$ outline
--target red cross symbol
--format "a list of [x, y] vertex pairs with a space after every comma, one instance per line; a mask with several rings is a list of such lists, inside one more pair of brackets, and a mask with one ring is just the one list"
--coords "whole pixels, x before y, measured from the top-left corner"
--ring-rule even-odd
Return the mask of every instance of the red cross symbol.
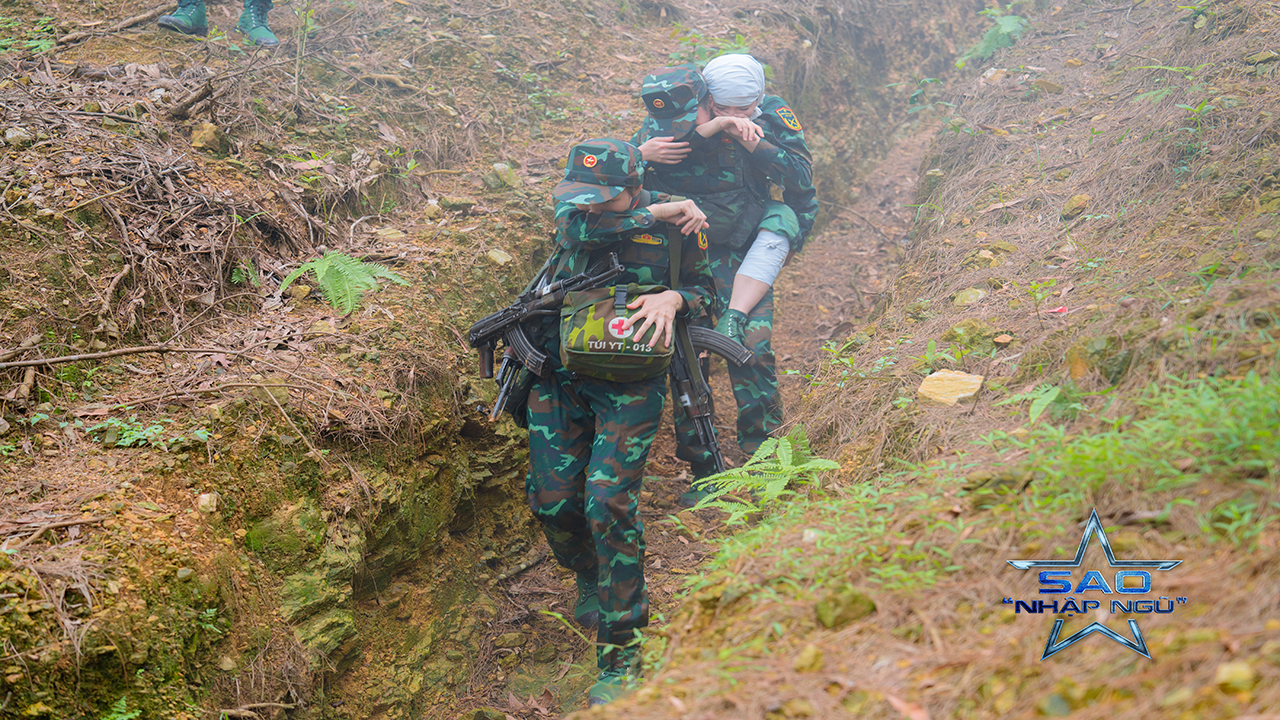
[[614, 336], [619, 338], [626, 337], [628, 330], [624, 318], [615, 318], [609, 325], [609, 329]]

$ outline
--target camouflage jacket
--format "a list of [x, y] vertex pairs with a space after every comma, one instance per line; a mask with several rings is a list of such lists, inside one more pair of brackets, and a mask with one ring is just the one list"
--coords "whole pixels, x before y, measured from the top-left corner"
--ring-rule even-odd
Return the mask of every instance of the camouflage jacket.
[[[667, 237], [668, 223], [657, 221], [645, 207], [651, 203], [653, 194], [643, 191], [636, 208], [624, 213], [589, 214], [570, 203], [560, 202], [556, 206], [557, 249], [548, 263], [547, 283], [562, 279], [584, 271], [611, 252], [616, 252], [626, 271], [612, 284], [670, 285], [670, 254]], [[679, 287], [673, 288], [685, 299], [686, 309], [680, 312], [680, 317], [697, 318], [719, 312], [717, 297], [705, 247], [701, 247], [695, 237], [686, 237], [682, 243]], [[553, 323], [543, 328], [544, 346], [556, 358], [559, 351], [559, 329]]]
[[[777, 96], [766, 96], [760, 105], [761, 115], [755, 120], [764, 130], [764, 136], [752, 153], [723, 132], [707, 139], [694, 131], [684, 139], [690, 143], [690, 153], [681, 163], [673, 165], [648, 163], [643, 186], [651, 190], [690, 197], [697, 200], [712, 224], [711, 241], [717, 243], [726, 241], [725, 233], [734, 231], [729, 219], [748, 215], [747, 204], [762, 204], [770, 198], [769, 185], [773, 183], [783, 187], [783, 200], [796, 214], [799, 224], [799, 236], [793, 240], [792, 249], [799, 250], [812, 228], [818, 207], [812, 176], [811, 158], [801, 126], [791, 109]], [[638, 145], [650, 139], [643, 130], [632, 137], [632, 143]], [[704, 206], [702, 200], [715, 198], [709, 206]], [[712, 219], [713, 213], [722, 215], [724, 220]]]

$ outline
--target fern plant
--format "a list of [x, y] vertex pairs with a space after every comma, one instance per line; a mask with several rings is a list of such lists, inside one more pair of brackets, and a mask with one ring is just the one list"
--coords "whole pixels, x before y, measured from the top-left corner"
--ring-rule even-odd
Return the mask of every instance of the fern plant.
[[320, 258], [309, 261], [290, 273], [282, 282], [280, 290], [282, 294], [293, 281], [310, 270], [316, 278], [317, 284], [327, 302], [343, 314], [349, 314], [358, 306], [365, 292], [377, 288], [377, 278], [384, 278], [402, 285], [409, 285], [401, 276], [378, 264], [365, 262], [340, 252], [328, 251]]
[[142, 713], [141, 709], [129, 709], [127, 695], [119, 698], [111, 707], [107, 714], [101, 717], [100, 720], [134, 720], [139, 717]]
[[745, 524], [747, 518], [766, 510], [788, 496], [795, 494], [794, 485], [817, 485], [817, 474], [824, 471], [837, 469], [841, 466], [834, 461], [811, 457], [808, 440], [803, 427], [798, 426], [785, 437], [767, 439], [744, 465], [706, 478], [699, 482], [711, 493], [701, 500], [693, 509], [716, 508], [728, 514], [727, 525]]

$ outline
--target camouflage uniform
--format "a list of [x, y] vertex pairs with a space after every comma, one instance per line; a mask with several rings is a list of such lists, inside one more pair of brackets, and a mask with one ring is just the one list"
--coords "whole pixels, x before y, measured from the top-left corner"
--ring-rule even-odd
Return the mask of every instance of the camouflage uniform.
[[[761, 114], [753, 120], [764, 129], [763, 137], [752, 153], [724, 132], [706, 139], [680, 121], [677, 108], [685, 109], [690, 95], [705, 96], [705, 86], [693, 65], [660, 69], [646, 79], [641, 93], [650, 115], [631, 142], [640, 144], [651, 138], [671, 136], [689, 143], [690, 153], [678, 164], [649, 163], [645, 171], [644, 188], [689, 197], [708, 215], [711, 267], [720, 304], [727, 308], [737, 272], [758, 231], [770, 230], [789, 239], [792, 251], [799, 252], [813, 225], [818, 206], [812, 181], [811, 160], [800, 124], [789, 107], [777, 96], [766, 96], [759, 104]], [[738, 409], [737, 440], [743, 451], [751, 454], [782, 422], [772, 342], [773, 296], [772, 288], [747, 316], [746, 346], [754, 352], [756, 361], [740, 368], [728, 368]], [[695, 478], [714, 472], [709, 453], [698, 445], [693, 427], [679, 406], [675, 406], [679, 458], [690, 461]], [[782, 185], [783, 203], [771, 201], [770, 184]]]
[[[530, 465], [526, 486], [530, 507], [541, 522], [556, 561], [580, 574], [596, 572], [600, 608], [598, 664], [603, 672], [630, 662], [636, 651], [614, 649], [631, 644], [648, 621], [648, 602], [643, 570], [644, 541], [638, 503], [645, 462], [660, 420], [665, 394], [664, 374], [638, 382], [620, 383], [568, 374], [559, 363], [559, 324], [553, 320], [538, 329], [554, 371], [534, 383], [528, 402]], [[549, 282], [583, 271], [610, 252], [616, 252], [627, 271], [613, 282], [669, 285], [669, 254], [665, 223], [656, 223], [648, 209], [650, 194], [642, 191], [634, 208], [624, 213], [589, 214], [574, 205], [601, 202], [619, 195], [605, 186], [640, 185], [639, 149], [617, 140], [590, 140], [573, 148], [564, 183], [557, 187], [557, 251], [550, 260]], [[682, 316], [701, 317], [714, 299], [705, 251], [692, 241], [682, 244], [680, 293], [687, 304]]]

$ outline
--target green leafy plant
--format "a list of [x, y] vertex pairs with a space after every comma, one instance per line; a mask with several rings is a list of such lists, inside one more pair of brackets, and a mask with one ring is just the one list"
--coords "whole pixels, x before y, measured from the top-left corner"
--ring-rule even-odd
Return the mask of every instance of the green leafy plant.
[[107, 714], [100, 717], [100, 720], [134, 720], [142, 714], [141, 708], [137, 708], [129, 710], [127, 696], [123, 696], [113, 703]]
[[940, 368], [944, 362], [949, 365], [955, 365], [965, 353], [962, 347], [956, 355], [944, 350], [938, 350], [936, 340], [930, 339], [927, 344], [925, 352], [922, 356], [911, 357], [910, 359], [928, 368], [931, 373]]
[[1016, 282], [1011, 283], [1017, 288], [1022, 291], [1032, 300], [1036, 317], [1043, 328], [1043, 322], [1040, 311], [1040, 306], [1045, 299], [1052, 296], [1053, 292], [1052, 288], [1056, 286], [1058, 280], [1050, 278], [1046, 280], [1030, 282], [1027, 287], [1023, 287]]
[[254, 287], [261, 287], [261, 280], [255, 265], [251, 259], [246, 259], [241, 261], [232, 269], [231, 280], [233, 284], [240, 285], [250, 284]]
[[0, 15], [0, 55], [16, 50], [37, 54], [43, 53], [55, 47], [58, 31], [53, 18], [43, 17], [32, 23]]
[[[929, 109], [936, 110], [941, 107], [950, 108], [955, 106], [951, 103], [933, 100], [929, 97], [927, 91], [928, 86], [932, 84], [942, 85], [944, 81], [937, 78], [922, 78], [918, 76], [914, 78], [916, 87], [908, 98], [908, 114], [912, 114]], [[884, 87], [890, 88], [906, 84], [904, 83], [892, 83]]]
[[1016, 394], [995, 404], [1000, 405], [1006, 405], [1030, 401], [1029, 412], [1029, 421], [1034, 424], [1051, 406], [1055, 406], [1055, 414], [1061, 417], [1073, 418], [1086, 407], [1063, 388], [1055, 385], [1043, 384], [1028, 392]]
[[694, 63], [701, 67], [719, 55], [734, 53], [749, 54], [751, 49], [743, 35], [737, 34], [732, 41], [705, 37], [696, 30], [676, 22], [670, 37], [678, 43], [679, 48], [668, 56], [674, 61]]
[[997, 50], [1012, 46], [1030, 26], [1026, 19], [1016, 14], [1008, 14], [998, 6], [984, 10], [978, 14], [992, 18], [994, 23], [986, 32], [981, 41], [966, 51], [955, 63], [956, 67], [963, 68], [970, 60], [984, 60], [992, 56]]
[[109, 431], [114, 429], [116, 438], [112, 447], [138, 447], [145, 446], [160, 447], [164, 445], [162, 438], [166, 424], [172, 424], [172, 419], [162, 418], [149, 425], [144, 425], [135, 414], [125, 420], [113, 417], [86, 429], [95, 442], [102, 442], [109, 437]]
[[824, 471], [838, 469], [839, 463], [811, 456], [806, 434], [802, 426], [798, 426], [785, 437], [767, 439], [743, 466], [705, 478], [702, 482], [711, 492], [692, 509], [716, 508], [729, 514], [728, 525], [744, 524], [747, 518], [777, 505], [779, 501], [795, 492], [791, 487], [799, 485], [817, 485], [817, 474]]
[[365, 262], [340, 252], [328, 251], [320, 258], [309, 261], [289, 274], [281, 284], [281, 294], [295, 279], [310, 271], [316, 278], [318, 286], [327, 302], [341, 313], [348, 314], [358, 306], [365, 292], [377, 288], [377, 278], [383, 278], [401, 285], [409, 285], [401, 276], [378, 264]]

